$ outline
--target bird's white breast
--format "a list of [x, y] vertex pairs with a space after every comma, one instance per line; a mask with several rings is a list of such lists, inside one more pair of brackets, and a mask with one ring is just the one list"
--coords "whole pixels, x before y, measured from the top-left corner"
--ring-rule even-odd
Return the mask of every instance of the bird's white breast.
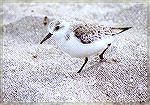
[[93, 42], [89, 44], [85, 44], [81, 43], [82, 42], [73, 35], [70, 35], [70, 37], [67, 41], [65, 38], [58, 40], [58, 44], [61, 49], [73, 57], [87, 57], [98, 53], [102, 53], [103, 50], [107, 48], [108, 44], [109, 44], [114, 40], [110, 37], [101, 39]]

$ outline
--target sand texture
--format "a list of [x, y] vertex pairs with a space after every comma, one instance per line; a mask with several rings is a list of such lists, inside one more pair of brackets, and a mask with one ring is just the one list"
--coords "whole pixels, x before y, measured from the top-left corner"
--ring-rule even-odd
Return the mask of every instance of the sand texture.
[[[2, 97], [3, 102], [104, 102], [108, 101], [113, 102], [137, 102], [135, 101], [144, 102], [147, 98], [147, 60], [147, 6], [142, 4], [71, 4], [53, 4], [43, 3], [19, 4], [20, 3], [13, 4], [9, 3], [3, 5], [3, 28], [3, 60], [2, 83]], [[100, 62], [97, 56], [90, 57], [89, 62], [80, 74], [76, 73], [80, 68], [85, 59], [79, 58], [73, 58], [64, 52], [58, 49], [56, 41], [52, 39], [48, 40], [41, 45], [39, 43], [47, 33], [47, 26], [44, 26], [43, 21], [45, 15], [49, 18], [63, 17], [67, 19], [79, 19], [87, 21], [95, 21], [105, 25], [111, 26], [122, 27], [131, 26], [131, 29], [119, 35], [117, 35], [115, 40], [104, 55], [106, 62]]]

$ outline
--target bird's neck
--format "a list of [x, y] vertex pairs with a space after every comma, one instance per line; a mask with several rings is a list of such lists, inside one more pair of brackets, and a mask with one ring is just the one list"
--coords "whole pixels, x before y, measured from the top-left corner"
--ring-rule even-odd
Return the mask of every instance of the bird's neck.
[[62, 47], [61, 46], [65, 43], [65, 37], [60, 37], [62, 38], [56, 39], [56, 40], [58, 44], [58, 46]]

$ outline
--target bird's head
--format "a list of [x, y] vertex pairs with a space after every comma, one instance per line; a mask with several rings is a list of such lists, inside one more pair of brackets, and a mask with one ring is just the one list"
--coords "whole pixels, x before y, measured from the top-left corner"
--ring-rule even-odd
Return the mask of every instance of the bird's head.
[[48, 33], [49, 31], [48, 35], [39, 43], [41, 44], [45, 41], [51, 37], [57, 40], [61, 39], [62, 38], [66, 35], [69, 30], [69, 25], [70, 27], [69, 22], [67, 22], [64, 20], [54, 20], [50, 22], [48, 26]]

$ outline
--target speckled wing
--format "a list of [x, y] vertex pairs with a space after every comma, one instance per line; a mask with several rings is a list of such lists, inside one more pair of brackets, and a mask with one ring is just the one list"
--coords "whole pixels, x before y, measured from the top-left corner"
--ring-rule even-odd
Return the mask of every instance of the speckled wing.
[[80, 41], [84, 44], [89, 44], [95, 41], [96, 40], [100, 39], [106, 35], [110, 35], [112, 36], [120, 33], [124, 31], [129, 29], [130, 28], [132, 27], [121, 28], [117, 28], [107, 27], [96, 25], [90, 25], [92, 24], [88, 25], [87, 24], [83, 25], [85, 24], [81, 24], [77, 26], [76, 26], [73, 31], [75, 36], [79, 39], [80, 39]]

